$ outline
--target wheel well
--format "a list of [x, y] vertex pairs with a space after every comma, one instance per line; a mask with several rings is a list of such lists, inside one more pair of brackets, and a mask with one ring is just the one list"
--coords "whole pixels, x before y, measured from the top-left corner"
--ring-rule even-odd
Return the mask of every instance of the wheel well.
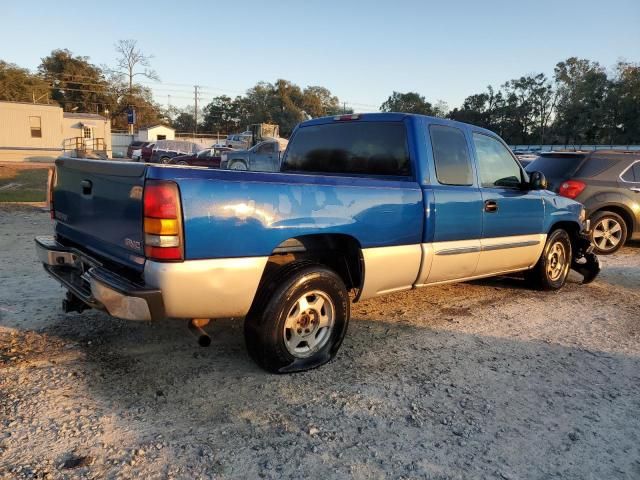
[[578, 250], [579, 246], [577, 241], [579, 237], [578, 236], [580, 232], [581, 228], [577, 223], [569, 221], [561, 221], [556, 223], [551, 227], [549, 231], [549, 235], [554, 231], [558, 229], [562, 229], [566, 231], [569, 235], [571, 241], [571, 245], [574, 252]]
[[594, 211], [591, 215], [591, 217], [598, 213], [606, 212], [610, 212], [618, 214], [624, 221], [626, 225], [628, 234], [630, 236], [634, 229], [634, 224], [633, 217], [624, 207], [613, 205], [609, 205], [611, 206], [606, 206]]
[[276, 247], [270, 256], [259, 286], [268, 282], [271, 277], [284, 266], [294, 262], [304, 261], [318, 263], [326, 266], [336, 272], [342, 279], [348, 289], [361, 289], [363, 281], [363, 262], [360, 243], [352, 236], [341, 234], [315, 234], [289, 238]]

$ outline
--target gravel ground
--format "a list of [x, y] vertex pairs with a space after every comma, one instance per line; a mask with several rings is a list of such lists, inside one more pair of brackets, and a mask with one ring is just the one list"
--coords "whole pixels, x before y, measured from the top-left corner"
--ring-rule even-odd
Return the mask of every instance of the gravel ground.
[[47, 277], [35, 259], [32, 237], [52, 231], [47, 213], [32, 207], [0, 206], [0, 478], [356, 478], [639, 479], [640, 471], [640, 244], [630, 245], [616, 255], [603, 258], [603, 272], [595, 283], [582, 287], [574, 277], [561, 293], [528, 291], [518, 277], [436, 287], [397, 294], [355, 305], [349, 332], [336, 361], [314, 371], [286, 376], [267, 375], [250, 361], [243, 345], [241, 320], [222, 320], [207, 327], [214, 341], [209, 349], [198, 348], [182, 322], [168, 320], [153, 325], [116, 320], [97, 312], [64, 315], [59, 307], [64, 290]]

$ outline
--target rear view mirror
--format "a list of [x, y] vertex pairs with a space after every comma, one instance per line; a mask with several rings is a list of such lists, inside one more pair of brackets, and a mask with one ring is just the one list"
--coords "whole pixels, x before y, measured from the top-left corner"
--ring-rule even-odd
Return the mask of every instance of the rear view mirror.
[[546, 190], [548, 186], [548, 183], [543, 173], [539, 171], [535, 171], [530, 174], [530, 185], [531, 189], [536, 190]]

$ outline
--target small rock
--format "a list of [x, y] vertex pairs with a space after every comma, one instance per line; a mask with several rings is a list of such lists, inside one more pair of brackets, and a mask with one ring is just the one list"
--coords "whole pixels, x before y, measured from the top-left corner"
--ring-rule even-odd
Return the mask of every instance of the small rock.
[[313, 436], [318, 434], [320, 430], [316, 427], [310, 427], [308, 433]]

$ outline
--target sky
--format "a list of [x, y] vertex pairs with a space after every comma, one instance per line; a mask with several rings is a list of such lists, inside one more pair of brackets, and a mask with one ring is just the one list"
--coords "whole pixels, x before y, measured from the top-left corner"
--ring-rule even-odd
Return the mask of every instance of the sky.
[[358, 111], [374, 111], [394, 91], [416, 91], [433, 103], [442, 99], [452, 108], [460, 105], [465, 97], [525, 74], [542, 72], [552, 75], [554, 64], [571, 56], [592, 59], [609, 68], [622, 59], [640, 63], [640, 0], [509, 0], [421, 1], [417, 0], [229, 1], [108, 1], [97, 3], [32, 0], [28, 2], [6, 1], [0, 7], [0, 59], [34, 70], [42, 58], [57, 48], [66, 48], [78, 55], [88, 56], [95, 65], [115, 65], [114, 43], [121, 39], [136, 39], [142, 51], [153, 56], [152, 66], [160, 76], [160, 83], [150, 82], [156, 101], [181, 106], [193, 103], [193, 85], [202, 85], [200, 100], [206, 104], [213, 95], [240, 95], [258, 82], [284, 78], [301, 86], [322, 85]]

